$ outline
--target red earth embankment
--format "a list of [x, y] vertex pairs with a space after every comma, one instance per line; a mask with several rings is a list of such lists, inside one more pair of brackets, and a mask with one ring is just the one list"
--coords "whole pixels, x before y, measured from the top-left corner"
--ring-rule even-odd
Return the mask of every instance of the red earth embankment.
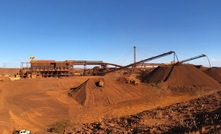
[[205, 73], [220, 83], [221, 83], [221, 68], [213, 67], [215, 68], [210, 68], [204, 71]]
[[216, 89], [221, 87], [221, 85], [215, 80], [192, 65], [186, 64], [176, 64], [178, 65], [158, 67], [149, 74], [144, 77], [143, 82], [159, 84], [161, 84], [167, 87], [174, 89], [181, 89], [184, 93], [185, 91], [185, 89], [206, 89], [204, 90], [212, 89]]

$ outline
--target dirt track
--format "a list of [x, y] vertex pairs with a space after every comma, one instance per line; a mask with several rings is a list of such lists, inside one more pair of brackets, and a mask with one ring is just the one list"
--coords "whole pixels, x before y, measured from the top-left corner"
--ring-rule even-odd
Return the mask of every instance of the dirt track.
[[[63, 80], [57, 79], [52, 80], [48, 79], [43, 79], [39, 80], [29, 79], [31, 80], [27, 80], [0, 82], [1, 96], [1, 107], [0, 111], [1, 117], [1, 130], [5, 130], [5, 132], [12, 132], [12, 129], [29, 129], [35, 131], [45, 127], [47, 124], [56, 120], [56, 118], [68, 118], [69, 113], [68, 109], [68, 105], [61, 102], [56, 98], [63, 95], [63, 90], [68, 88], [75, 84], [74, 82], [67, 85]], [[56, 94], [53, 96], [49, 94], [56, 90]]]

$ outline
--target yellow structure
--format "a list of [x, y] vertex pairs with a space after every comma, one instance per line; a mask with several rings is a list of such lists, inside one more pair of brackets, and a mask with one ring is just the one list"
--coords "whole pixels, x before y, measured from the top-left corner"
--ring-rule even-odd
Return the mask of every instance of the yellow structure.
[[37, 59], [36, 58], [35, 56], [31, 56], [29, 57], [30, 61], [33, 60]]

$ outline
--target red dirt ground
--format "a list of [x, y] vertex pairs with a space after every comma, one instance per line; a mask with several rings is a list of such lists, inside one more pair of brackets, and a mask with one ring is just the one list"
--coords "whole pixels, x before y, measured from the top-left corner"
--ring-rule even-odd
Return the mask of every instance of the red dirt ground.
[[217, 90], [215, 93], [213, 92], [192, 100], [178, 103], [164, 107], [158, 107], [150, 110], [146, 110], [142, 112], [135, 114], [127, 116], [123, 116], [119, 118], [105, 119], [99, 122], [90, 123], [86, 123], [79, 127], [75, 126], [71, 130], [66, 129], [67, 132], [82, 133], [164, 133], [168, 134], [173, 133], [194, 133], [192, 134], [201, 133], [215, 133], [217, 134], [221, 132], [221, 106], [220, 108], [221, 102], [221, 91]]
[[205, 73], [211, 77], [216, 80], [220, 83], [221, 83], [221, 68], [213, 67], [215, 68], [210, 68], [204, 71]]
[[143, 82], [154, 83], [158, 84], [162, 84], [167, 87], [179, 88], [182, 87], [201, 87], [207, 89], [215, 89], [220, 88], [220, 84], [215, 80], [209, 76], [204, 73], [200, 70], [196, 68], [192, 65], [186, 64], [177, 64], [179, 65], [171, 66], [167, 66], [159, 67], [152, 71], [151, 73], [144, 77]]
[[[174, 92], [164, 86], [153, 84], [153, 82], [157, 82], [167, 79], [165, 82], [169, 88], [169, 86], [195, 86], [196, 90], [200, 89], [196, 86], [201, 86], [206, 89], [209, 88], [210, 92], [214, 89], [220, 88], [220, 84], [199, 70], [190, 65], [180, 65], [174, 67], [170, 73], [169, 77], [163, 77], [168, 75], [168, 71], [172, 68], [161, 69], [163, 68], [158, 68], [149, 75], [146, 79], [151, 80], [151, 84], [146, 83], [142, 83], [138, 85], [133, 85], [126, 82], [134, 77], [117, 76], [112, 74], [105, 76], [81, 76], [69, 78], [52, 78], [30, 79], [22, 79], [18, 81], [10, 81], [0, 82], [0, 118], [1, 116], [0, 125], [1, 123], [0, 129], [3, 134], [11, 133], [15, 129], [27, 129], [32, 130], [32, 133], [46, 133], [48, 126], [54, 122], [64, 119], [68, 119], [77, 124], [94, 122], [95, 121], [101, 121], [104, 119], [108, 119], [135, 114], [146, 110], [150, 110], [160, 106], [161, 107], [180, 102], [187, 101], [207, 93], [208, 91], [191, 94], [174, 94]], [[100, 79], [103, 79], [105, 83], [103, 87], [98, 87], [94, 84]], [[163, 76], [162, 80], [158, 78]]]
[[18, 73], [19, 73], [19, 68], [0, 68], [0, 74], [5, 74], [14, 75]]
[[[68, 78], [60, 79], [56, 78], [38, 79], [24, 79], [17, 81], [10, 81], [0, 82], [0, 114], [1, 118], [0, 122], [1, 124], [0, 129], [4, 134], [11, 133], [15, 129], [28, 129], [35, 133], [40, 132], [46, 132], [47, 126], [61, 119], [70, 119], [77, 123], [98, 121], [103, 118], [107, 118], [118, 117], [124, 115], [128, 115], [137, 113], [147, 109], [151, 109], [160, 105], [165, 105], [187, 99], [190, 97], [182, 96], [170, 96], [168, 91], [166, 91], [143, 84], [137, 86], [131, 85], [123, 85], [119, 84], [120, 88], [115, 82], [104, 85], [110, 87], [104, 87], [105, 92], [96, 88], [99, 91], [95, 91], [89, 87], [86, 94], [90, 97], [86, 99], [86, 103], [83, 105], [81, 104], [68, 94], [71, 88], [76, 87], [88, 79], [92, 79], [91, 82], [99, 77], [76, 77], [72, 78]], [[123, 88], [120, 86], [125, 86], [124, 91], [119, 91]], [[132, 91], [126, 92], [129, 90], [136, 90], [139, 92]], [[109, 82], [113, 80], [106, 80]]]

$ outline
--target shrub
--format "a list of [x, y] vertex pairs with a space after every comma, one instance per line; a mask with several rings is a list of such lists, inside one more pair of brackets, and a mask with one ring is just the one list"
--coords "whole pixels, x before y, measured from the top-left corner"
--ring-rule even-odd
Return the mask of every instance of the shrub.
[[71, 124], [70, 120], [67, 120], [64, 119], [60, 120], [56, 122], [55, 122], [49, 126], [48, 130], [46, 131], [51, 132], [59, 133], [64, 132], [67, 127], [71, 126]]

